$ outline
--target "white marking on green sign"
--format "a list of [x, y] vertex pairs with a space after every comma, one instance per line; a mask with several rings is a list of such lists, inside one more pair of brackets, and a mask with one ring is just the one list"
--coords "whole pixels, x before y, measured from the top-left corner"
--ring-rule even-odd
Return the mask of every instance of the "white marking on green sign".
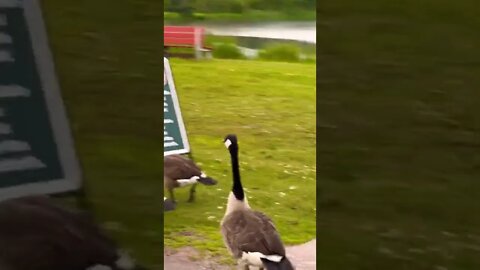
[[1, 142], [0, 143], [0, 154], [3, 154], [11, 152], [19, 152], [30, 151], [31, 149], [28, 143], [22, 141], [12, 140], [6, 140]]
[[[70, 191], [79, 189], [81, 185], [81, 174], [64, 108], [48, 42], [41, 11], [38, 0], [0, 0], [0, 7], [7, 12], [0, 12], [0, 64], [10, 72], [0, 74], [0, 78], [3, 84], [0, 84], [0, 135], [0, 200], [34, 194], [50, 194]], [[35, 126], [31, 125], [29, 121], [35, 121]]]
[[30, 90], [27, 89], [23, 87], [16, 85], [0, 85], [0, 98], [8, 98], [25, 97], [29, 97], [31, 94]]
[[164, 142], [164, 147], [174, 147], [179, 145], [175, 142]]
[[38, 169], [46, 167], [47, 166], [38, 159], [32, 156], [28, 156], [26, 157], [18, 158], [4, 159], [0, 160], [0, 172], [10, 172], [14, 171], [27, 170]]

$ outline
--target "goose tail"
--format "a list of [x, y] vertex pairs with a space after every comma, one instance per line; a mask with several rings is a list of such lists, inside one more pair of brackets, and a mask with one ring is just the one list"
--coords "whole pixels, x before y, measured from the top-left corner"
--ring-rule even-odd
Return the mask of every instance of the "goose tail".
[[204, 177], [202, 174], [202, 177], [201, 175], [197, 181], [200, 183], [208, 186], [209, 185], [215, 185], [217, 184], [217, 180], [214, 179], [205, 175]]
[[287, 257], [283, 257], [280, 262], [277, 262], [269, 260], [265, 258], [261, 258], [261, 260], [266, 270], [295, 270], [295, 268], [288, 258]]

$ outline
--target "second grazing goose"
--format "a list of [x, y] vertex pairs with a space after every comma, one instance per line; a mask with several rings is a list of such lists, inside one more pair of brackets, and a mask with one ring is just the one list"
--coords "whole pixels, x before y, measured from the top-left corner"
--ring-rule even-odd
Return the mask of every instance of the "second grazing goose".
[[195, 192], [196, 184], [199, 183], [206, 185], [215, 185], [217, 181], [209, 177], [191, 160], [184, 157], [180, 155], [170, 155], [164, 157], [164, 187], [168, 190], [170, 198], [169, 199], [174, 203], [176, 202], [173, 191], [176, 188], [191, 185], [190, 193], [189, 202], [193, 202], [195, 198]]
[[261, 212], [252, 210], [249, 205], [241, 183], [238, 155], [238, 148], [237, 137], [234, 135], [228, 135], [223, 142], [230, 152], [233, 178], [233, 183], [232, 190], [229, 195], [226, 212], [221, 222], [221, 229], [225, 243], [231, 254], [237, 259], [239, 264], [244, 266], [244, 269], [249, 269], [249, 265], [269, 270], [291, 270], [295, 269], [286, 256], [285, 248], [272, 220], [267, 216]]
[[114, 242], [104, 234], [98, 226], [87, 216], [56, 205], [48, 197], [39, 196], [23, 197], [0, 202], [0, 269], [11, 270], [123, 270], [139, 270], [144, 268], [137, 266], [124, 252], [120, 251]]

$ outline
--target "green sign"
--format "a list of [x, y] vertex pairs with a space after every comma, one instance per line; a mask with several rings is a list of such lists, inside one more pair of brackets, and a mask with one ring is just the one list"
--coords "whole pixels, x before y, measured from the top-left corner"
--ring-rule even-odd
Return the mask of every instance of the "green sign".
[[0, 0], [0, 200], [32, 194], [47, 194], [71, 191], [80, 188], [81, 182], [79, 165], [73, 148], [73, 144], [58, 85], [52, 60], [48, 46], [47, 38], [40, 9], [36, 0]]
[[182, 154], [190, 152], [187, 135], [183, 121], [175, 89], [172, 73], [168, 59], [164, 57], [164, 156], [172, 154]]

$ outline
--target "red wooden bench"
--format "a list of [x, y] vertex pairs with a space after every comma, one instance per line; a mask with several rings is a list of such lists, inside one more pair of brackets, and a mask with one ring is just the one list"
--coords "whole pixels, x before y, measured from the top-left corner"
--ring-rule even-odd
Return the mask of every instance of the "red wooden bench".
[[192, 26], [164, 26], [164, 49], [168, 49], [170, 47], [174, 47], [193, 48], [197, 59], [201, 57], [205, 53], [209, 55], [212, 49], [204, 45], [205, 37], [205, 32], [204, 28], [200, 27]]

